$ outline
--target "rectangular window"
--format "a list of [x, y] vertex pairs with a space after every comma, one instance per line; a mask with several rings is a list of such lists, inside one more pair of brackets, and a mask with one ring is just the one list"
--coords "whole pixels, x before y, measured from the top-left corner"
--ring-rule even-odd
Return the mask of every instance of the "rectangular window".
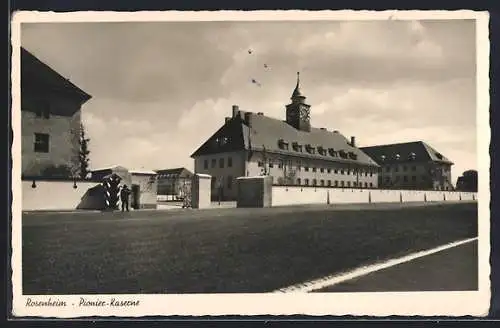
[[280, 161], [278, 163], [278, 168], [282, 169], [283, 167], [283, 163], [284, 162]]
[[323, 186], [325, 185], [325, 181], [324, 180], [320, 180], [320, 185]]
[[315, 186], [317, 185], [317, 180], [315, 179], [314, 178], [312, 183], [314, 187]]
[[416, 166], [412, 166], [411, 169], [412, 171], [416, 171]]
[[35, 133], [34, 151], [36, 152], [43, 153], [48, 153], [50, 148], [49, 141], [49, 134]]
[[232, 176], [228, 176], [227, 179], [227, 188], [230, 189], [232, 188], [233, 177]]
[[337, 187], [338, 187], [339, 183], [338, 185], [338, 180], [335, 180], [334, 182], [334, 186]]
[[373, 186], [373, 183], [371, 181], [369, 184], [370, 188], [374, 187]]
[[365, 188], [369, 187], [368, 186], [368, 183], [366, 181], [364, 184]]
[[204, 162], [204, 169], [208, 169], [208, 160], [205, 159]]
[[214, 168], [215, 168], [216, 164], [216, 159], [212, 159], [211, 162], [211, 167]]
[[317, 168], [316, 170], [316, 167], [313, 167], [312, 170], [312, 172], [316, 172]]
[[304, 167], [304, 171], [308, 172], [309, 171], [309, 167], [305, 166], [307, 167]]
[[320, 168], [320, 172], [323, 173], [324, 173], [324, 168]]
[[348, 188], [349, 187], [351, 186], [351, 182], [349, 180], [347, 183]]
[[408, 177], [406, 176], [404, 176], [403, 179], [404, 182], [408, 182]]
[[305, 179], [304, 183], [305, 185], [309, 185], [309, 179]]
[[297, 185], [301, 185], [301, 180], [299, 177], [297, 180]]
[[335, 174], [338, 174], [338, 170], [336, 168], [334, 171]]
[[394, 167], [394, 172], [399, 172], [399, 167], [397, 166]]
[[219, 161], [219, 168], [224, 168], [224, 158], [220, 158]]
[[357, 187], [357, 182], [353, 182], [354, 187]]
[[331, 173], [331, 169], [329, 167], [327, 170], [327, 173]]
[[408, 171], [407, 170], [407, 166], [406, 165], [402, 165], [404, 166], [402, 167], [404, 172]]
[[341, 181], [341, 187], [344, 187], [345, 186], [345, 182], [343, 181]]
[[344, 170], [340, 170], [341, 174], [344, 175]]
[[328, 180], [327, 182], [327, 186], [331, 187], [330, 186], [332, 185], [331, 180]]
[[258, 167], [263, 167], [263, 162], [259, 161], [258, 163]]
[[227, 164], [228, 167], [232, 167], [232, 157], [228, 157]]
[[412, 182], [416, 182], [416, 176], [412, 176], [412, 178], [411, 176]]

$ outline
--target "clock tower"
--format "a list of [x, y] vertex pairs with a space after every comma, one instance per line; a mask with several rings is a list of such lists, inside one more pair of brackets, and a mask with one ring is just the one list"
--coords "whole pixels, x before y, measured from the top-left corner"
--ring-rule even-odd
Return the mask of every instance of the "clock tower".
[[300, 87], [300, 74], [301, 73], [297, 72], [297, 83], [291, 98], [292, 102], [286, 106], [286, 122], [291, 126], [301, 131], [310, 132], [311, 128], [310, 119], [310, 108], [311, 106], [305, 103], [306, 97], [301, 94]]

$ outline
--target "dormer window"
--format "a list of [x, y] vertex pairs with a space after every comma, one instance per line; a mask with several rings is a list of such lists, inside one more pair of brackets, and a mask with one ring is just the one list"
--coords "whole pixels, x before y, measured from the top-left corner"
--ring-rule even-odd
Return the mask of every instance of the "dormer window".
[[395, 157], [396, 160], [399, 160], [400, 158], [400, 154], [396, 154]]
[[337, 157], [337, 152], [333, 149], [335, 148], [328, 148], [328, 152], [330, 156], [335, 157]]
[[278, 145], [280, 149], [288, 150], [288, 148], [289, 144], [282, 139], [279, 139], [278, 141]]
[[297, 142], [293, 142], [292, 145], [292, 149], [295, 151], [299, 151], [299, 144]]
[[386, 156], [385, 155], [381, 155], [380, 157], [381, 161], [385, 161], [386, 160]]
[[353, 152], [349, 152], [348, 155], [350, 159], [356, 160], [357, 158], [357, 154], [356, 154]]
[[443, 158], [443, 155], [439, 153], [435, 153], [436, 157], [440, 160], [444, 159]]
[[319, 154], [323, 155], [324, 157], [326, 154], [326, 149], [321, 146], [318, 146], [317, 149]]
[[314, 147], [313, 147], [309, 144], [308, 143], [305, 147], [306, 151], [311, 154], [312, 154], [316, 153], [313, 151], [315, 150]]
[[339, 153], [340, 157], [345, 159], [346, 157], [347, 159], [347, 154], [345, 150], [340, 150]]
[[408, 160], [415, 160], [416, 158], [416, 154], [413, 152], [410, 153], [408, 158], [410, 159]]

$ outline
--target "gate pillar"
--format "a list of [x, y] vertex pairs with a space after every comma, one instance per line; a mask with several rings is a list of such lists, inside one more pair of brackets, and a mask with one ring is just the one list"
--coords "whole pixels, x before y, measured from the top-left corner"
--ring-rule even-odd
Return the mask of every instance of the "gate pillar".
[[198, 174], [198, 173], [193, 176], [191, 187], [191, 204], [192, 208], [209, 208], [211, 204], [211, 176], [204, 174]]

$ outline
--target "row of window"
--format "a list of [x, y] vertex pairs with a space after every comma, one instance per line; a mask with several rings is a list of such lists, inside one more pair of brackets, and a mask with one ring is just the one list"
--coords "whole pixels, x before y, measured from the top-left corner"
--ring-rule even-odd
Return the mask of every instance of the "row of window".
[[[410, 177], [408, 176], [403, 176], [403, 182], [408, 182], [410, 179]], [[400, 176], [395, 176], [393, 180], [395, 182], [399, 182], [400, 180]], [[415, 176], [411, 176], [411, 181], [411, 182], [415, 182], [417, 181], [417, 177]], [[385, 181], [386, 183], [390, 183], [391, 182], [391, 178], [389, 177], [385, 177]], [[422, 176], [422, 180], [426, 180], [426, 177], [424, 176]]]
[[[333, 186], [336, 187], [358, 187], [362, 188], [363, 187], [368, 188], [368, 187], [372, 188], [373, 187], [373, 183], [364, 182], [357, 182], [355, 181], [351, 183], [351, 181], [345, 181], [341, 180], [341, 181], [337, 180], [333, 181]], [[310, 180], [306, 178], [306, 179], [303, 180], [303, 185], [307, 185], [318, 186], [318, 180], [316, 179], [312, 179], [312, 184], [310, 184]], [[319, 186], [325, 186], [332, 187], [332, 180], [319, 180]], [[302, 185], [302, 179], [298, 178], [297, 181], [297, 185]]]
[[[340, 173], [342, 175], [350, 175], [350, 174], [354, 175], [358, 174], [360, 176], [368, 176], [372, 177], [373, 176], [373, 172], [369, 171], [371, 172], [361, 170], [349, 169], [337, 169], [325, 168], [321, 167], [319, 170], [320, 173], [324, 173], [325, 171], [328, 173], [332, 173], [332, 171], [336, 174]], [[312, 172], [317, 172], [318, 168], [314, 167], [311, 168], [307, 166], [304, 166], [304, 171], [308, 173], [312, 169]], [[283, 168], [283, 164], [280, 160], [280, 162], [278, 162], [278, 168], [281, 169]], [[274, 168], [274, 164], [270, 161], [268, 165], [269, 167], [270, 168]], [[262, 167], [264, 166], [264, 162], [258, 162], [258, 167]], [[301, 171], [302, 167], [301, 166], [297, 166], [297, 171]]]
[[[409, 168], [405, 165], [402, 166], [402, 171], [404, 172], [408, 171]], [[394, 166], [392, 168], [394, 172], [399, 172], [399, 166]], [[387, 166], [385, 169], [386, 172], [390, 172], [391, 170], [391, 166]], [[411, 171], [416, 171], [416, 166], [411, 166]]]
[[[226, 163], [226, 158], [219, 158], [218, 165], [219, 168], [224, 168], [226, 164], [227, 166], [228, 167], [232, 167], [232, 158], [230, 157], [228, 157]], [[211, 159], [211, 168], [215, 168], [217, 165], [217, 159]], [[209, 162], [206, 158], [204, 161], [204, 169], [208, 169], [209, 167]]]
[[[399, 166], [386, 166], [385, 168], [385, 172], [391, 172], [391, 168], [393, 172], [399, 172]], [[414, 166], [409, 167], [406, 165], [402, 165], [401, 167], [403, 172], [406, 172], [410, 170], [412, 171], [416, 171], [416, 166], [412, 165]], [[442, 170], [443, 173], [447, 173], [448, 172], [448, 168], [444, 167]]]
[[[351, 151], [347, 151], [342, 149], [340, 150], [336, 150], [333, 148], [326, 148], [322, 146], [314, 146], [310, 144], [302, 145], [296, 142], [292, 142], [292, 148], [294, 151], [301, 152], [303, 151], [303, 147], [309, 154], [316, 154], [317, 149], [317, 153], [323, 156], [340, 157], [344, 159], [348, 159], [357, 160], [357, 154]], [[289, 143], [282, 139], [278, 139], [278, 144], [279, 148], [285, 150], [289, 150]]]

